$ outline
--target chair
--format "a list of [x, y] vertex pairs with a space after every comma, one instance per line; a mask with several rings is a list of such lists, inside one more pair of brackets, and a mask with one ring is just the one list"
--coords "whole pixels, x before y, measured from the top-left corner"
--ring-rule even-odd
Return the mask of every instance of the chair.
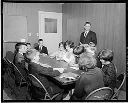
[[[116, 88], [119, 88], [114, 91], [115, 92], [111, 99], [117, 99], [118, 101], [118, 97], [119, 91], [123, 85], [125, 81], [126, 77], [126, 73], [122, 73], [124, 74], [120, 74], [117, 78], [117, 82], [121, 81], [121, 83], [119, 87]], [[121, 79], [121, 80], [120, 81], [120, 79]]]
[[97, 89], [91, 92], [85, 99], [86, 100], [110, 100], [113, 94], [113, 92], [111, 88], [107, 87], [104, 87]]
[[25, 78], [20, 71], [14, 64], [15, 63], [13, 63], [6, 58], [7, 61], [11, 69], [12, 67], [16, 73], [17, 72], [21, 78], [20, 81], [19, 89], [21, 86], [21, 85], [26, 83], [27, 84], [27, 88], [30, 84]]
[[52, 100], [56, 98], [60, 93], [58, 93], [54, 95], [53, 94], [52, 98], [48, 92], [45, 87], [37, 77], [32, 74], [29, 74], [31, 81], [34, 86], [37, 86], [38, 85], [42, 87], [42, 88], [45, 92], [45, 96], [43, 100]]
[[15, 79], [14, 73], [14, 69], [12, 68], [12, 64], [11, 63], [8, 59], [4, 57], [3, 59], [2, 59], [4, 64], [3, 64], [5, 68], [5, 72], [14, 79]]

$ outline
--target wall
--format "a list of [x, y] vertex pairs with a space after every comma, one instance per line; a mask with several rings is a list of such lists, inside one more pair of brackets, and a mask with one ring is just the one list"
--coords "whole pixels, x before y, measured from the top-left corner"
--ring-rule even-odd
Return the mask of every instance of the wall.
[[73, 40], [77, 46], [78, 42], [79, 44], [80, 35], [83, 30], [83, 26], [85, 22], [86, 21], [90, 21], [92, 25], [92, 30], [96, 32], [98, 41], [97, 47], [98, 49], [98, 51], [104, 49], [102, 48], [107, 48], [112, 50], [113, 52], [114, 50], [114, 62], [116, 65], [118, 69], [118, 74], [122, 73], [120, 72], [125, 72], [126, 68], [126, 22], [125, 3], [73, 3], [67, 3], [62, 6], [63, 18], [63, 41], [68, 40], [66, 39]]
[[[29, 37], [28, 35], [28, 39], [31, 44], [32, 42], [32, 46], [36, 41], [37, 43], [38, 38], [39, 37], [35, 34], [39, 32], [38, 16], [38, 11], [54, 12], [56, 12], [61, 13], [62, 11], [62, 6], [61, 4], [53, 3], [3, 3], [3, 15], [12, 15], [21, 16], [25, 16], [27, 19], [27, 32], [33, 34]], [[10, 38], [13, 36], [9, 35]], [[9, 46], [11, 45], [13, 44], [9, 44]]]

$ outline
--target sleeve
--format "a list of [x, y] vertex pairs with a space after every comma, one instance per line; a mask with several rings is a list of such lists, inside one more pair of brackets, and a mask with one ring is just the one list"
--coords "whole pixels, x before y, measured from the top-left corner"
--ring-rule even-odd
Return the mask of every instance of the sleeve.
[[[81, 75], [80, 79], [78, 79], [77, 83], [76, 81], [75, 89], [73, 94], [72, 99], [75, 98], [79, 99], [78, 100], [82, 98], [84, 95], [84, 84], [82, 76]], [[85, 80], [84, 79], [84, 81], [85, 81]]]
[[48, 75], [52, 77], [59, 76], [60, 74], [60, 72], [56, 70], [53, 70], [53, 68], [48, 68], [38, 65], [37, 69], [39, 73], [46, 75]]
[[107, 71], [104, 76], [104, 80], [105, 84], [110, 84], [112, 79], [113, 79], [115, 75], [114, 76], [114, 72], [113, 67], [106, 67]]
[[92, 35], [91, 42], [93, 42], [96, 46], [97, 44], [97, 39], [96, 34], [97, 33], [93, 32], [94, 35]]
[[82, 37], [83, 33], [81, 33], [80, 40], [80, 44], [83, 44], [83, 35]]

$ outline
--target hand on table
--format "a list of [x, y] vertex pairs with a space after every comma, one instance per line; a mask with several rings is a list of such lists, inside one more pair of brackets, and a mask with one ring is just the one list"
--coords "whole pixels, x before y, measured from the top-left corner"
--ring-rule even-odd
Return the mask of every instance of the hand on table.
[[53, 70], [57, 70], [61, 73], [63, 73], [64, 69], [65, 68], [53, 68]]

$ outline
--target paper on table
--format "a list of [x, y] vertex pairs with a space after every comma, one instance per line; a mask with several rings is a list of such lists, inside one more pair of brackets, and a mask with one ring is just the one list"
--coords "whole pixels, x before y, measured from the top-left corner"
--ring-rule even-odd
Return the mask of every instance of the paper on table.
[[80, 75], [70, 72], [67, 73], [65, 73], [61, 74], [60, 78], [69, 78], [74, 79]]
[[65, 68], [53, 68], [53, 70], [57, 70], [61, 73], [63, 73], [63, 72]]
[[76, 70], [79, 70], [79, 68], [77, 67], [69, 67]]

